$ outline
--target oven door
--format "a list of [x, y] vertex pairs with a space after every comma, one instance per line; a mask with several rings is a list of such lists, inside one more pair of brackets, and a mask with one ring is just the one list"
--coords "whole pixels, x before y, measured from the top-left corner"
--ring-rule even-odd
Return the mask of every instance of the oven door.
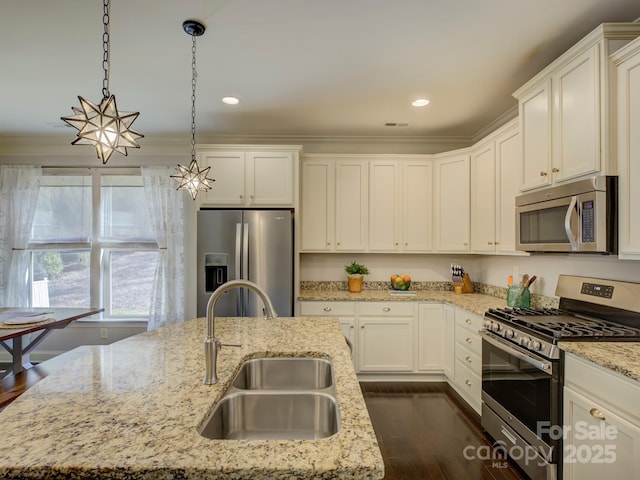
[[557, 453], [556, 444], [551, 437], [550, 428], [559, 424], [559, 400], [558, 361], [544, 359], [487, 331], [482, 331], [482, 400], [489, 407], [529, 444], [556, 457]]

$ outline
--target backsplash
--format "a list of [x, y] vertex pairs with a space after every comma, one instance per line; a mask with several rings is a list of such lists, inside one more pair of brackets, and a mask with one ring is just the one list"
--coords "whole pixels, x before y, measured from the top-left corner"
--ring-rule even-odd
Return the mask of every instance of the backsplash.
[[[337, 290], [346, 291], [348, 288], [346, 281], [300, 281], [300, 289], [307, 291], [322, 291]], [[451, 282], [418, 282], [412, 281], [410, 290], [419, 291], [453, 291], [453, 287]], [[487, 295], [506, 300], [507, 294], [507, 288], [473, 282], [474, 288], [476, 293]], [[531, 293], [531, 308], [557, 308], [559, 301], [557, 298]], [[362, 286], [363, 290], [385, 290], [389, 289], [389, 282], [383, 281], [364, 281]]]

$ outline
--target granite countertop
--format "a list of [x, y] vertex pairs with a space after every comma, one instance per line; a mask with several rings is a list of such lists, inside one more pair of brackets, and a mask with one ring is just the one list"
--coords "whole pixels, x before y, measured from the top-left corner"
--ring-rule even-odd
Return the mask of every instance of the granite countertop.
[[[202, 345], [205, 334], [205, 320], [201, 318], [137, 335], [108, 346], [90, 346], [89, 354], [72, 361], [66, 368], [43, 379], [0, 413], [0, 477], [8, 479], [161, 479], [174, 478], [187, 479], [256, 478], [381, 479], [384, 475], [383, 461], [343, 336], [336, 318], [318, 317], [301, 317], [270, 320], [250, 318], [216, 318], [216, 335], [224, 343], [241, 343], [242, 347], [223, 347], [218, 358], [219, 384], [211, 386], [202, 384], [204, 371]], [[332, 358], [334, 366], [341, 421], [340, 432], [330, 437], [317, 440], [276, 441], [258, 440], [209, 440], [199, 435], [197, 429], [225, 391], [234, 373], [244, 359], [265, 355], [312, 355]]]
[[393, 301], [432, 302], [444, 302], [474, 313], [483, 316], [489, 308], [499, 308], [506, 307], [506, 300], [493, 296], [478, 293], [462, 294], [456, 294], [452, 291], [438, 290], [416, 290], [415, 295], [399, 294], [392, 294], [387, 290], [364, 290], [359, 293], [352, 293], [347, 290], [332, 289], [320, 290], [301, 290], [298, 296], [298, 300], [303, 301]]
[[610, 369], [623, 375], [629, 378], [640, 382], [640, 342], [560, 342], [559, 347], [563, 350], [581, 357], [603, 367]]

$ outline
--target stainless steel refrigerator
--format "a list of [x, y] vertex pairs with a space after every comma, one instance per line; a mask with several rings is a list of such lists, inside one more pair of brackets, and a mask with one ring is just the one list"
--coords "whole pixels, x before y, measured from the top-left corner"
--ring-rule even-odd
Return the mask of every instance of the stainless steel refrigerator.
[[[294, 294], [293, 281], [293, 212], [288, 209], [266, 210], [238, 210], [205, 209], [197, 211], [197, 290], [197, 316], [206, 316], [206, 306], [212, 292], [220, 285], [230, 280], [245, 279], [256, 283], [268, 294], [279, 316], [293, 316], [293, 298]], [[246, 289], [236, 289], [225, 293], [216, 304], [215, 316], [262, 316], [264, 306], [257, 296]]]

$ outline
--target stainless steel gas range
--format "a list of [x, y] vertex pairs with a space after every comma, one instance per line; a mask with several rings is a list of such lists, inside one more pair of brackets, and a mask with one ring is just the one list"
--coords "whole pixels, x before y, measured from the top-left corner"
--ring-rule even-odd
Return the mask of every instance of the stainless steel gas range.
[[482, 331], [482, 426], [494, 440], [498, 451], [512, 459], [534, 480], [555, 480], [562, 477], [562, 439], [551, 438], [550, 431], [562, 424], [563, 355], [557, 342], [572, 341], [640, 341], [640, 284], [560, 274], [556, 288], [556, 295], [560, 297], [558, 309], [505, 308], [488, 310], [485, 314], [484, 327]]

